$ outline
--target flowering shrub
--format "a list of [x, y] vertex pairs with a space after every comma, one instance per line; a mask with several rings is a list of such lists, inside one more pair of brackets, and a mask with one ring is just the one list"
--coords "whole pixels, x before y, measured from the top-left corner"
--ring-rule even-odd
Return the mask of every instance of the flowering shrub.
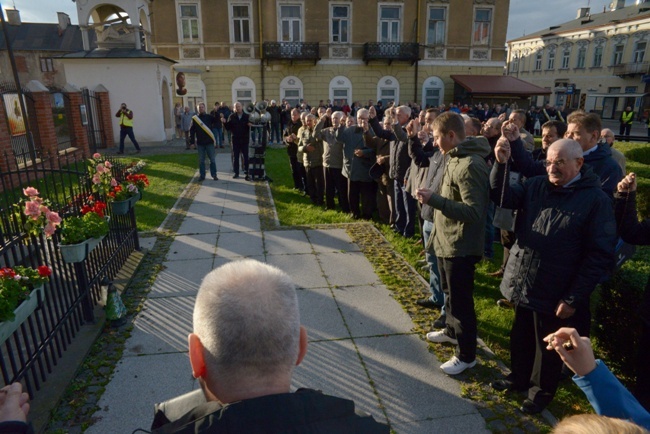
[[107, 207], [106, 203], [100, 200], [96, 200], [91, 196], [89, 196], [84, 203], [81, 209], [81, 214], [84, 215], [90, 213], [94, 213], [98, 215], [103, 218], [105, 215], [105, 211]]
[[129, 174], [126, 178], [127, 183], [135, 185], [138, 189], [139, 190], [143, 190], [147, 187], [149, 186], [149, 181], [146, 175], [144, 174]]
[[131, 163], [131, 166], [126, 169], [126, 172], [130, 174], [134, 174], [139, 172], [140, 171], [146, 166], [146, 162], [143, 160], [139, 160], [136, 164], [136, 162]]
[[107, 195], [111, 200], [118, 201], [122, 201], [127, 200], [132, 197], [138, 194], [139, 191], [136, 185], [131, 183], [128, 183], [115, 186]]
[[50, 202], [41, 198], [38, 190], [32, 187], [23, 188], [23, 194], [27, 197], [14, 206], [18, 207], [17, 214], [20, 218], [26, 217], [26, 221], [24, 226], [27, 233], [36, 236], [43, 233], [48, 237], [54, 234], [58, 225], [61, 223], [61, 218], [58, 213], [50, 210]]
[[43, 265], [36, 269], [19, 266], [12, 268], [0, 268], [0, 321], [5, 321], [12, 320], [15, 316], [13, 312], [23, 300], [25, 300], [33, 288], [47, 282], [52, 272], [50, 268]]
[[77, 244], [91, 238], [99, 238], [109, 233], [109, 227], [108, 223], [104, 217], [95, 212], [88, 212], [81, 216], [77, 216], [67, 217], [64, 221], [61, 230], [61, 244], [66, 245], [73, 244]]
[[111, 188], [117, 186], [117, 182], [113, 177], [111, 171], [112, 165], [109, 160], [104, 160], [101, 154], [95, 153], [88, 161], [88, 172], [92, 182], [92, 192], [99, 193], [106, 195], [110, 192]]

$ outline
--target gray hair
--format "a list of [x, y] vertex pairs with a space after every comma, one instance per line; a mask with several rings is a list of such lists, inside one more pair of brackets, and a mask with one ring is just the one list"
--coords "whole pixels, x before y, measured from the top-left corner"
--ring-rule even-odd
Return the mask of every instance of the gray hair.
[[368, 109], [362, 108], [357, 111], [357, 118], [360, 115], [368, 115], [369, 113]]
[[336, 111], [330, 116], [333, 118], [337, 117], [339, 118], [343, 118], [345, 115], [345, 113], [341, 111]]
[[410, 107], [406, 105], [401, 105], [395, 110], [397, 110], [404, 113], [406, 115], [410, 117], [412, 112], [411, 107]]
[[577, 141], [570, 139], [559, 139], [550, 145], [548, 150], [555, 149], [558, 154], [563, 151], [563, 156], [568, 159], [579, 158], [583, 157], [583, 151], [581, 145]]
[[299, 352], [300, 320], [295, 284], [287, 274], [277, 268], [255, 260], [247, 259], [226, 264], [212, 271], [205, 276], [197, 294], [193, 318], [194, 333], [198, 335], [204, 348], [204, 355], [208, 373], [219, 376], [222, 381], [237, 382], [237, 378], [260, 378], [280, 374], [290, 373], [297, 360]]

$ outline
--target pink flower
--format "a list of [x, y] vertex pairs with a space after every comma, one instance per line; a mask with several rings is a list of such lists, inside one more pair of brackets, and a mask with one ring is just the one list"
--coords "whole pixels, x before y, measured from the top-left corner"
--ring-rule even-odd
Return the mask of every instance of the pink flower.
[[97, 153], [94, 153], [93, 156], [94, 159], [99, 159], [101, 158], [101, 154]]
[[39, 195], [39, 191], [33, 187], [28, 187], [22, 190], [25, 196], [32, 197], [37, 196]]
[[105, 161], [104, 166], [105, 164], [105, 167], [110, 169], [111, 167], [112, 169], [112, 165], [109, 161]]
[[95, 173], [93, 176], [92, 181], [95, 184], [100, 184], [101, 182], [100, 176], [99, 173]]
[[116, 182], [115, 178], [112, 178], [110, 182], [111, 187], [114, 187], [118, 185], [117, 180]]
[[104, 165], [102, 163], [98, 163], [100, 164], [97, 164], [96, 169], [97, 173], [104, 173], [105, 169]]
[[46, 236], [51, 236], [55, 233], [56, 229], [56, 227], [55, 225], [51, 223], [47, 223], [44, 227], [44, 229], [43, 229]]
[[49, 223], [55, 225], [55, 226], [61, 223], [62, 220], [58, 213], [50, 211], [46, 213], [46, 218]]
[[25, 203], [25, 215], [30, 216], [33, 220], [37, 220], [40, 216], [41, 215], [40, 204], [37, 202], [33, 201], [29, 201]]
[[137, 187], [133, 184], [128, 184], [127, 186], [127, 190], [132, 193], [137, 193], [138, 191]]

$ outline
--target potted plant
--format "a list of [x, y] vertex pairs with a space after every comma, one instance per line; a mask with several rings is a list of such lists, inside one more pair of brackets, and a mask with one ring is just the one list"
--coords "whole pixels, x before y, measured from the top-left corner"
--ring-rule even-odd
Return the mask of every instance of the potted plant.
[[149, 180], [145, 174], [128, 174], [126, 178], [127, 184], [134, 185], [137, 189], [140, 195], [137, 195], [138, 199], [142, 199], [142, 194], [145, 188], [149, 187]]
[[127, 183], [114, 186], [108, 194], [108, 196], [111, 200], [111, 210], [114, 215], [123, 215], [127, 213], [133, 205], [134, 201], [132, 198], [136, 197], [136, 201], [139, 195], [139, 191], [136, 185], [132, 183]]
[[40, 266], [36, 269], [19, 266], [12, 268], [0, 268], [0, 342], [4, 342], [26, 319], [38, 306], [43, 299], [43, 284], [48, 281], [52, 271], [48, 266]]
[[[89, 211], [81, 216], [73, 216], [65, 218], [61, 230], [61, 238], [60, 251], [65, 262], [70, 263], [80, 262], [84, 260], [89, 252], [93, 250], [109, 232], [108, 221], [104, 218], [103, 213]], [[105, 204], [102, 204], [105, 209]]]
[[61, 223], [61, 218], [57, 212], [50, 210], [50, 202], [40, 197], [39, 191], [35, 188], [31, 186], [23, 189], [23, 193], [26, 197], [15, 205], [17, 218], [24, 221], [24, 227], [26, 232], [31, 235], [36, 236], [43, 234], [48, 237], [54, 234], [57, 228]]
[[91, 187], [93, 192], [101, 194], [106, 197], [112, 188], [118, 185], [117, 181], [113, 177], [111, 171], [112, 165], [110, 161], [104, 159], [101, 154], [95, 153], [88, 161], [88, 173], [91, 179]]

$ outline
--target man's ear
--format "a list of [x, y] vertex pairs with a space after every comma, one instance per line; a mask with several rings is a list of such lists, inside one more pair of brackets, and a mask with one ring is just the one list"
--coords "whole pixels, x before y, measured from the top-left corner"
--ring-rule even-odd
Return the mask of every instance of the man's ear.
[[206, 373], [206, 369], [204, 357], [204, 348], [197, 334], [192, 333], [188, 335], [189, 350], [189, 354], [190, 362], [192, 369], [192, 373], [194, 378], [203, 378]]
[[299, 353], [297, 358], [296, 365], [297, 366], [301, 363], [305, 356], [307, 352], [308, 341], [306, 329], [302, 326], [300, 326], [299, 350]]
[[584, 157], [580, 157], [578, 158], [577, 159], [578, 165], [578, 169], [581, 169], [584, 163]]

